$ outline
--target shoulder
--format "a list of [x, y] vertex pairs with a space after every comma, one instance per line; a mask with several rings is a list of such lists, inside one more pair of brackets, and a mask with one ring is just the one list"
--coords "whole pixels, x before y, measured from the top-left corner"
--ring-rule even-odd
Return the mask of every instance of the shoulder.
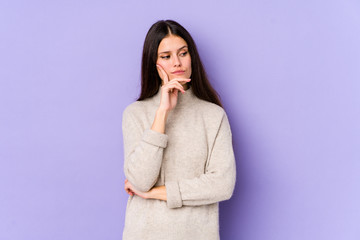
[[216, 130], [224, 127], [229, 128], [230, 128], [229, 123], [228, 117], [226, 112], [225, 109], [214, 103], [199, 99], [194, 110], [196, 112], [196, 116], [200, 114], [202, 119], [205, 126], [208, 131], [218, 131]]
[[198, 110], [202, 113], [204, 117], [214, 118], [220, 120], [225, 117], [226, 117], [226, 113], [224, 109], [218, 105], [214, 103], [210, 102], [200, 99], [198, 99], [198, 103], [197, 106]]
[[204, 101], [202, 109], [203, 115], [205, 118], [207, 122], [208, 127], [212, 129], [216, 129], [218, 131], [232, 135], [231, 131], [232, 132], [228, 116], [224, 108], [223, 108], [216, 104], [209, 102]]
[[196, 106], [195, 110], [197, 115], [199, 115], [200, 113], [202, 120], [203, 118], [203, 123], [207, 132], [212, 136], [215, 137], [219, 132], [232, 135], [231, 133], [231, 129], [230, 124], [227, 113], [226, 113], [225, 109], [216, 104], [204, 100], [200, 100]]
[[149, 109], [150, 105], [149, 101], [145, 100], [141, 101], [136, 101], [126, 106], [123, 112], [123, 119], [132, 118], [136, 118], [140, 117]]
[[123, 114], [130, 114], [140, 110], [143, 108], [143, 103], [140, 101], [137, 101], [133, 102], [126, 106], [123, 112]]

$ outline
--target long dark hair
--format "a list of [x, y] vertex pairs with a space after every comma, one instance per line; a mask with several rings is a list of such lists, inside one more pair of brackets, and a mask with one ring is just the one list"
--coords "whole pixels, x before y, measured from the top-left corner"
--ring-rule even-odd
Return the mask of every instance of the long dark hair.
[[216, 104], [222, 107], [221, 102], [217, 93], [211, 85], [209, 81], [197, 50], [195, 42], [187, 30], [178, 23], [172, 20], [160, 20], [153, 24], [146, 35], [143, 48], [141, 72], [141, 92], [140, 97], [136, 100], [140, 101], [153, 96], [158, 92], [162, 82], [158, 74], [156, 67], [158, 47], [163, 38], [164, 38], [170, 34], [178, 36], [184, 39], [184, 41], [188, 44], [188, 48], [191, 58], [191, 67], [192, 69], [191, 80], [188, 84], [191, 86], [195, 96], [199, 98]]

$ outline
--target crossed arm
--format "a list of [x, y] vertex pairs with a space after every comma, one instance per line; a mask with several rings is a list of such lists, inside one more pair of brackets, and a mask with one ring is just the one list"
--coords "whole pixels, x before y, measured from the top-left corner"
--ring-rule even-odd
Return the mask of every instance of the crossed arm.
[[[234, 155], [232, 145], [232, 140], [230, 128], [226, 114], [223, 114], [221, 122], [209, 156], [208, 162], [204, 173], [197, 177], [190, 179], [180, 179], [176, 181], [167, 181], [164, 186], [154, 186], [158, 179], [160, 166], [162, 161], [163, 154], [163, 149], [166, 148], [167, 135], [149, 129], [145, 131], [143, 137], [141, 137], [141, 130], [137, 139], [142, 139], [141, 141], [127, 138], [126, 142], [126, 149], [125, 174], [127, 179], [125, 181], [125, 189], [128, 194], [132, 195], [136, 195], [145, 199], [157, 199], [167, 201], [168, 208], [177, 208], [185, 205], [192, 206], [209, 204], [229, 199], [232, 195], [234, 188], [236, 176], [236, 171]], [[133, 138], [135, 130], [132, 126], [135, 122], [128, 119], [126, 127], [123, 130], [128, 137]], [[137, 143], [136, 145], [130, 144], [130, 142]]]

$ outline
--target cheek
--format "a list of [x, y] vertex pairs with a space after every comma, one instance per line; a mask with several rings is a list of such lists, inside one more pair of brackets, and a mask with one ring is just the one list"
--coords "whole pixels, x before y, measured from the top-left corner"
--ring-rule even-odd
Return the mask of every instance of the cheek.
[[156, 63], [157, 64], [159, 65], [164, 69], [167, 74], [168, 74], [172, 71], [169, 70], [171, 70], [171, 66], [169, 66], [169, 61], [165, 61], [165, 60], [158, 59]]

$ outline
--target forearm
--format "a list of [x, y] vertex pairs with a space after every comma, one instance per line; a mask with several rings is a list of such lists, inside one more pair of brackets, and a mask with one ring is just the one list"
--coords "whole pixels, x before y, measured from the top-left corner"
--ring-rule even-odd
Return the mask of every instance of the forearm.
[[158, 109], [156, 112], [155, 118], [153, 123], [151, 129], [160, 133], [165, 133], [165, 129], [166, 121], [168, 114], [169, 113], [165, 110]]
[[160, 200], [167, 201], [167, 197], [166, 188], [165, 186], [159, 186], [152, 188], [148, 193], [147, 199], [156, 199]]

